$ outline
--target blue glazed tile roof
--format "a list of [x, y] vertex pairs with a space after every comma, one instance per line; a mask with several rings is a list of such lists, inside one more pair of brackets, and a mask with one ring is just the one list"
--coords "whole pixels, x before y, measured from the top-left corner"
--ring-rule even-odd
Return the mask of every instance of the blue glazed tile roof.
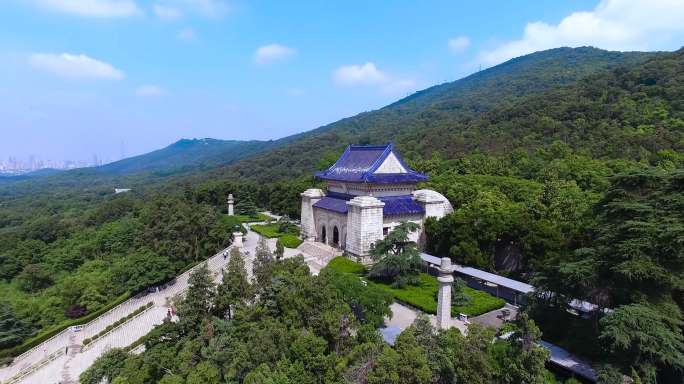
[[363, 146], [349, 145], [340, 158], [327, 170], [316, 173], [316, 177], [326, 180], [349, 182], [386, 183], [415, 183], [427, 180], [427, 176], [407, 167], [396, 152], [394, 154], [402, 165], [408, 171], [405, 173], [386, 173], [378, 174], [374, 173], [387, 157], [394, 151], [392, 143], [384, 145], [373, 145]]
[[346, 204], [348, 200], [341, 199], [329, 197], [324, 197], [313, 205], [314, 207], [345, 214], [347, 213], [347, 206]]
[[416, 203], [410, 195], [405, 196], [400, 196], [384, 197], [378, 198], [386, 204], [383, 208], [383, 215], [386, 216], [391, 215], [424, 213], [424, 209], [420, 204]]
[[[377, 198], [384, 202], [383, 213], [384, 216], [407, 214], [420, 214], [424, 213], [423, 207], [414, 201], [411, 195], [405, 195], [401, 196], [381, 197]], [[324, 197], [313, 205], [314, 207], [339, 213], [346, 214], [348, 210], [346, 204], [351, 198], [351, 196], [330, 193], [333, 195]]]

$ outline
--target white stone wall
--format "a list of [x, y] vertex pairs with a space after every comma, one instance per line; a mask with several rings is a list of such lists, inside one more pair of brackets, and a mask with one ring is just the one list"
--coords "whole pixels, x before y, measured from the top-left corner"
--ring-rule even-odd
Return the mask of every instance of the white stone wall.
[[316, 239], [316, 229], [313, 204], [319, 201], [324, 195], [323, 191], [319, 189], [308, 189], [300, 195], [302, 199], [300, 217], [301, 215], [301, 234], [304, 239]]
[[337, 227], [339, 234], [339, 243], [337, 246], [342, 249], [346, 249], [347, 223], [347, 215], [313, 207], [316, 236], [315, 237], [315, 241], [323, 242], [321, 236], [322, 232], [322, 228], [326, 227], [326, 239], [325, 243], [334, 247], [333, 241], [334, 237], [334, 228]]
[[423, 230], [423, 218], [422, 214], [414, 214], [412, 215], [397, 215], [387, 216], [383, 217], [383, 234], [384, 232], [384, 228], [387, 228], [389, 233], [402, 223], [406, 221], [416, 223], [421, 227], [416, 231], [409, 234], [409, 240], [420, 244], [421, 234]]
[[347, 233], [346, 250], [350, 253], [361, 257], [369, 255], [371, 244], [383, 238], [383, 234], [382, 230], [383, 224], [383, 211], [384, 203], [376, 198], [369, 196], [359, 196], [346, 203], [348, 204], [347, 226]]

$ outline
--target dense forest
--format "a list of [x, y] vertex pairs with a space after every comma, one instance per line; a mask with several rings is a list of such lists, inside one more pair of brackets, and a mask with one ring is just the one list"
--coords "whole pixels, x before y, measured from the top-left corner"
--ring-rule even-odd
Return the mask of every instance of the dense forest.
[[[436, 331], [427, 318], [421, 318], [399, 336], [393, 346], [386, 345], [376, 328], [389, 311], [390, 299], [381, 291], [365, 286], [356, 276], [326, 269], [318, 276], [311, 276], [308, 267], [301, 257], [277, 261], [262, 248], [257, 253], [254, 285], [247, 280], [242, 255], [233, 253], [221, 285], [214, 287], [206, 267], [193, 273], [187, 296], [179, 304], [180, 322], [167, 321], [144, 338], [145, 352], [139, 356], [117, 349], [108, 352], [79, 377], [82, 384], [96, 384], [106, 380], [116, 383], [177, 383], [200, 384], [237, 383], [277, 383], [288, 384], [343, 383], [347, 382], [376, 384], [397, 383], [421, 384], [457, 382], [478, 383], [555, 383], [555, 377], [543, 367], [547, 352], [534, 344], [539, 338], [539, 329], [523, 315], [510, 329], [519, 337], [493, 342], [494, 330], [474, 325], [466, 337], [457, 330]], [[227, 303], [233, 309], [226, 315]]]
[[[0, 346], [5, 352], [45, 330], [104, 308], [119, 297], [164, 280], [226, 245], [232, 226], [222, 214], [228, 193], [280, 214], [298, 217], [300, 192], [316, 183], [311, 172], [329, 166], [347, 145], [393, 141], [409, 165], [431, 176], [424, 186], [442, 192], [453, 204], [455, 213], [426, 223], [429, 252], [527, 281], [555, 294], [532, 298], [529, 313], [547, 339], [601, 364], [601, 382], [614, 382], [625, 373], [645, 383], [681, 382], [684, 365], [683, 309], [684, 271], [684, 50], [668, 53], [617, 53], [588, 48], [563, 48], [527, 55], [452, 83], [429, 88], [380, 110], [361, 114], [313, 131], [272, 142], [268, 148], [223, 166], [186, 173], [124, 175], [119, 179], [95, 178], [88, 184], [90, 173], [50, 176], [49, 183], [32, 179], [0, 188], [0, 289], [4, 302], [0, 307]], [[234, 321], [208, 313], [191, 332], [180, 324], [166, 324], [144, 342], [151, 352], [139, 358], [118, 351], [100, 362], [108, 377], [123, 376], [120, 382], [184, 382], [212, 382], [201, 374], [236, 382], [286, 382], [292, 377], [328, 377], [333, 382], [350, 378], [357, 366], [366, 376], [388, 363], [385, 374], [404, 378], [401, 364], [432, 352], [460, 357], [473, 366], [453, 368], [463, 376], [480, 364], [494, 374], [477, 382], [518, 382], [498, 376], [496, 348], [480, 355], [456, 355], [488, 346], [465, 346], [485, 339], [469, 340], [414, 327], [392, 348], [381, 347], [373, 335], [362, 332], [363, 320], [350, 320], [357, 339], [342, 347], [336, 337], [307, 317], [312, 311], [337, 316], [349, 310], [349, 302], [335, 294], [335, 276], [309, 277], [293, 262], [275, 268], [300, 288], [328, 290], [333, 298], [320, 304], [306, 303], [306, 293], [283, 306], [300, 310], [301, 314], [271, 312], [283, 286], [245, 307]], [[249, 357], [247, 367], [231, 367], [232, 356], [220, 356], [216, 346], [223, 342], [249, 351], [271, 336], [271, 326], [283, 337], [268, 358]], [[571, 298], [585, 299], [599, 306], [587, 320], [577, 317], [566, 305]], [[133, 193], [112, 196], [113, 183], [123, 180], [136, 187]], [[285, 348], [299, 339], [315, 356], [294, 355]], [[161, 360], [181, 370], [176, 379], [152, 363]], [[429, 365], [414, 369], [439, 378], [444, 368]], [[245, 329], [255, 329], [254, 339], [238, 334]], [[167, 335], [174, 335], [172, 344], [159, 341]], [[131, 377], [137, 369], [143, 376], [137, 381]], [[310, 365], [319, 371], [304, 373]], [[511, 343], [504, 348], [522, 348]]]

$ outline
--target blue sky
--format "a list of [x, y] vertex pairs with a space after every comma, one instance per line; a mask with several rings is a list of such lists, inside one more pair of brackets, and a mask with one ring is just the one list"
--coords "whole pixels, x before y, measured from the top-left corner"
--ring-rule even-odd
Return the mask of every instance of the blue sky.
[[360, 112], [375, 109], [425, 87], [458, 78], [529, 52], [561, 46], [591, 45], [614, 50], [675, 50], [684, 43], [684, 2], [671, 0], [541, 1], [338, 1], [124, 0], [4, 0], [0, 5], [0, 111], [0, 158], [35, 156], [42, 159], [91, 159], [94, 153], [105, 159], [118, 157], [122, 141], [129, 156], [160, 148], [182, 138], [273, 139], [308, 130]]

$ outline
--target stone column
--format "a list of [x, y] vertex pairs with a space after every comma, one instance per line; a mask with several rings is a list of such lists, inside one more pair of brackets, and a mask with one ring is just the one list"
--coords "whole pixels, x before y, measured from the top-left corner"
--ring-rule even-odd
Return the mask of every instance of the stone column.
[[325, 196], [322, 190], [311, 188], [313, 189], [308, 189], [300, 195], [302, 199], [301, 204], [301, 210], [300, 214], [301, 218], [301, 234], [303, 239], [316, 239], [317, 235], [315, 222], [313, 205]]
[[234, 216], [234, 199], [232, 194], [229, 194], [227, 201], [228, 203], [228, 215], [230, 216]]
[[450, 258], [441, 258], [441, 263], [438, 269], [439, 273], [438, 279], [439, 285], [438, 297], [437, 314], [436, 322], [439, 329], [446, 329], [450, 326], [451, 312], [451, 291], [454, 280], [452, 273], [453, 272]]
[[233, 242], [232, 244], [237, 247], [240, 248], [243, 246], [243, 236], [242, 232], [234, 232], [233, 235]]
[[[370, 196], [357, 196], [348, 202], [346, 249], [349, 253], [363, 258], [369, 255], [371, 245], [377, 241], [383, 238], [383, 208], [385, 203], [374, 197]], [[361, 260], [368, 263], [368, 260]]]

